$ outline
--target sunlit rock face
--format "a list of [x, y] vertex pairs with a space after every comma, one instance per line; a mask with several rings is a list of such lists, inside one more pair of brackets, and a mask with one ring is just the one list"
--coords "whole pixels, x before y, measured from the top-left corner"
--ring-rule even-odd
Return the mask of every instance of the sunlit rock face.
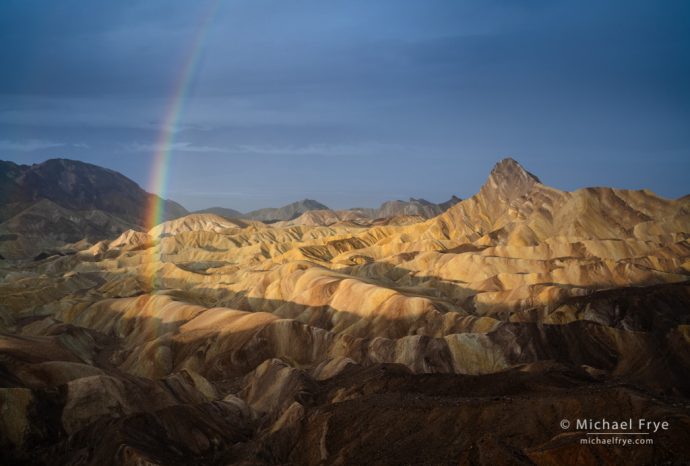
[[[49, 256], [35, 261], [0, 261], [0, 447], [9, 459], [31, 463], [114, 464], [657, 464], [690, 458], [690, 378], [690, 199], [666, 200], [650, 192], [595, 188], [566, 193], [546, 186], [511, 158], [498, 163], [477, 195], [457, 203], [436, 217], [406, 216], [374, 221], [358, 214], [315, 210], [289, 221], [268, 224], [251, 220], [234, 220], [208, 213], [186, 216], [143, 231], [130, 230], [103, 241], [76, 243], [74, 254]], [[604, 448], [579, 445], [579, 436], [559, 428], [559, 420], [580, 417], [673, 419], [673, 428], [656, 437], [658, 448]]]

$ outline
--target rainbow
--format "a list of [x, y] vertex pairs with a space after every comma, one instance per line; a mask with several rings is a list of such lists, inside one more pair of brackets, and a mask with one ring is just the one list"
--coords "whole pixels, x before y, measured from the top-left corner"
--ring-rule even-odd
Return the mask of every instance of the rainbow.
[[[168, 102], [153, 156], [153, 160], [148, 187], [149, 192], [153, 193], [149, 200], [144, 219], [144, 226], [148, 230], [161, 223], [165, 220], [165, 200], [167, 189], [169, 168], [172, 156], [175, 133], [187, 99], [191, 82], [197, 69], [200, 55], [204, 47], [204, 42], [221, 0], [209, 0], [204, 11], [201, 15], [192, 40], [186, 54], [178, 77], [174, 83], [172, 95]], [[160, 248], [155, 243], [154, 237], [154, 245], [150, 248], [149, 261], [143, 268], [142, 272], [153, 290], [160, 288], [159, 272], [162, 265]]]
[[167, 189], [168, 175], [176, 129], [183, 111], [191, 82], [196, 70], [207, 33], [220, 4], [221, 0], [210, 0], [204, 12], [201, 17], [181, 70], [173, 88], [172, 96], [169, 100], [159, 135], [156, 144], [148, 187], [150, 191], [158, 196], [151, 196], [144, 222], [147, 229], [151, 228], [165, 220], [165, 203], [164, 199]]

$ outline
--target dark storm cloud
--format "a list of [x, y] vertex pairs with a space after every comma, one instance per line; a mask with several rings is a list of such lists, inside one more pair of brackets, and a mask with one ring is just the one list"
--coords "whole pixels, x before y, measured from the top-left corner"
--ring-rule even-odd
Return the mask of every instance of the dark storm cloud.
[[[575, 1], [312, 1], [223, 1], [205, 36], [176, 137], [170, 191], [195, 208], [211, 202], [247, 209], [310, 195], [336, 207], [377, 203], [390, 197], [427, 196], [439, 202], [453, 193], [470, 195], [496, 160], [511, 154], [552, 184], [568, 189], [595, 183], [634, 188], [649, 187], [672, 197], [690, 191], [681, 173], [690, 167], [690, 7], [687, 2]], [[3, 159], [27, 160], [66, 152], [122, 171], [144, 184], [150, 159], [170, 95], [190, 52], [200, 18], [209, 3], [197, 0], [60, 1], [8, 0], [0, 3], [0, 121]], [[603, 170], [590, 170], [594, 163], [605, 166]]]

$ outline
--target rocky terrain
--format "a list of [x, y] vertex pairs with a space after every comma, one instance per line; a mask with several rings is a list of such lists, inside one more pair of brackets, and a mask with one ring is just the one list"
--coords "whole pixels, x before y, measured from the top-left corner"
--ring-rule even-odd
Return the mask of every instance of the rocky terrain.
[[[106, 239], [111, 239], [128, 230], [143, 230], [152, 199], [156, 196], [145, 191], [134, 182], [119, 173], [87, 163], [65, 159], [50, 159], [45, 162], [28, 166], [0, 160], [0, 257], [15, 259], [39, 258], [52, 254], [72, 254], [76, 249], [69, 244], [84, 241], [91, 243]], [[226, 207], [213, 207], [193, 212], [197, 214], [211, 214], [231, 219], [277, 223], [281, 226], [327, 226], [348, 221], [361, 226], [395, 223], [411, 223], [433, 217], [458, 202], [459, 198], [453, 196], [448, 202], [436, 204], [420, 199], [389, 201], [376, 208], [362, 208], [334, 211], [315, 200], [305, 199], [277, 208], [264, 208], [245, 213]], [[162, 209], [163, 219], [174, 219], [190, 214], [185, 208], [173, 201], [165, 200]]]
[[436, 216], [444, 212], [449, 208], [462, 200], [456, 196], [452, 196], [450, 200], [437, 204], [421, 199], [410, 198], [408, 201], [398, 200], [386, 201], [378, 208], [373, 209], [369, 208], [355, 208], [344, 212], [351, 212], [365, 218], [373, 219], [388, 218], [398, 216], [417, 216], [426, 219]]
[[317, 201], [307, 199], [289, 204], [279, 208], [268, 208], [252, 211], [245, 214], [233, 209], [220, 207], [214, 207], [197, 211], [194, 213], [208, 213], [230, 218], [256, 220], [268, 223], [282, 222], [280, 226], [304, 225], [309, 226], [327, 226], [342, 222], [354, 222], [361, 225], [371, 225], [383, 219], [391, 219], [395, 217], [406, 217], [424, 220], [441, 214], [462, 200], [453, 195], [448, 201], [438, 204], [421, 199], [410, 198], [409, 201], [396, 200], [384, 202], [379, 208], [355, 208], [344, 210], [332, 210]]
[[[3, 464], [479, 464], [483, 465], [686, 464], [690, 456], [690, 199], [667, 200], [648, 192], [594, 187], [567, 193], [547, 186], [512, 159], [498, 162], [480, 191], [429, 220], [415, 214], [367, 223], [317, 210], [301, 221], [267, 223], [203, 213], [171, 220], [146, 231], [130, 229], [114, 239], [77, 242], [74, 255], [50, 255], [35, 261], [0, 261], [0, 439]], [[563, 419], [602, 418], [668, 420], [670, 429], [652, 434], [654, 445], [635, 446], [580, 444], [585, 433], [559, 425]]]

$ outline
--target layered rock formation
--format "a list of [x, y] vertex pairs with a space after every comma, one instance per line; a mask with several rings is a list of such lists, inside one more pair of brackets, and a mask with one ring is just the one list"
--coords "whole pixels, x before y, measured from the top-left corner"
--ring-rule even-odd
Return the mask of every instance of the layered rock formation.
[[[159, 225], [148, 232], [128, 231], [115, 240], [84, 245], [72, 255], [47, 257], [31, 263], [1, 261], [0, 306], [0, 436], [6, 456], [16, 461], [97, 464], [650, 464], [690, 459], [690, 380], [690, 204], [687, 198], [668, 201], [649, 192], [596, 188], [565, 192], [548, 187], [508, 158], [497, 165], [477, 195], [460, 202], [435, 218], [365, 224], [350, 218], [329, 222], [273, 223], [236, 221], [209, 214], [193, 215]], [[654, 447], [607, 447], [580, 444], [583, 433], [560, 428], [559, 421], [587, 417], [667, 419], [673, 428], [654, 435]]]

